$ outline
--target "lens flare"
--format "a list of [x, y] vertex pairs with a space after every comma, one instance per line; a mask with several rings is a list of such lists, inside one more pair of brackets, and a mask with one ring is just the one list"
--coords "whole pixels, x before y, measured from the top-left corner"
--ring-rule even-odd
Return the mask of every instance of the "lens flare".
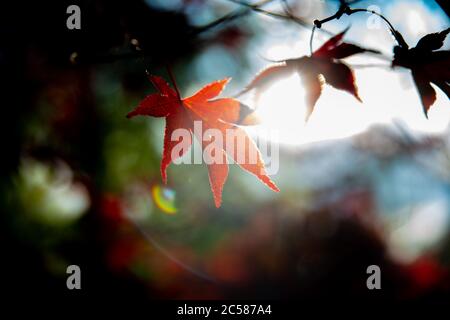
[[154, 202], [160, 210], [161, 209], [164, 213], [169, 214], [174, 214], [178, 211], [175, 205], [175, 191], [165, 187], [161, 187], [160, 185], [153, 185], [151, 188], [151, 194]]

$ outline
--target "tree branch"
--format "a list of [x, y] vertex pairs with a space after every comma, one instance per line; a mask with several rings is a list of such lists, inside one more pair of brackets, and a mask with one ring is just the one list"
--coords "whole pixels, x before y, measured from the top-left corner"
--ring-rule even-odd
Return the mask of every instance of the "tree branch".
[[254, 4], [250, 7], [248, 7], [244, 9], [239, 9], [232, 12], [222, 17], [203, 26], [197, 28], [196, 33], [195, 31], [196, 34], [204, 32], [209, 30], [224, 23], [230, 22], [236, 19], [246, 15], [250, 13], [255, 10], [262, 10], [261, 7], [270, 3], [271, 2], [276, 1], [274, 0], [263, 0], [258, 3]]
[[344, 1], [341, 1], [341, 5], [336, 13], [328, 17], [321, 20], [314, 20], [314, 26], [312, 29], [310, 40], [310, 52], [312, 56], [313, 50], [313, 42], [314, 32], [316, 28], [321, 29], [322, 25], [327, 22], [334, 20], [339, 20], [344, 14], [349, 16], [356, 13], [361, 12], [369, 13], [377, 16], [383, 20], [389, 27], [390, 30], [400, 47], [408, 47], [400, 33], [395, 29], [388, 19], [381, 14], [375, 11], [366, 9], [354, 9], [350, 8], [348, 4]]
[[[303, 27], [307, 28], [311, 28], [313, 25], [307, 22], [302, 19], [291, 14], [286, 12], [288, 10], [285, 10], [285, 14], [271, 11], [265, 10], [254, 4], [251, 4], [245, 1], [239, 0], [228, 0], [226, 1], [230, 2], [244, 6], [258, 13], [264, 14], [271, 17], [293, 22]], [[324, 29], [321, 29], [323, 32], [331, 35], [332, 33]]]

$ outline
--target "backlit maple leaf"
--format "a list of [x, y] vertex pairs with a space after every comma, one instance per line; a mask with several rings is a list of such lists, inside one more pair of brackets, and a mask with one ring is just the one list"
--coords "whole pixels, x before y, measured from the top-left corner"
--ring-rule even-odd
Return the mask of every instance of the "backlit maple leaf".
[[256, 89], [257, 93], [263, 90], [269, 86], [275, 81], [288, 76], [295, 72], [299, 73], [306, 92], [307, 120], [313, 111], [315, 105], [321, 94], [323, 83], [326, 83], [337, 89], [346, 91], [351, 94], [359, 101], [361, 101], [357, 89], [353, 72], [348, 65], [339, 60], [356, 54], [365, 52], [380, 53], [374, 50], [363, 48], [353, 44], [342, 42], [343, 37], [347, 29], [327, 41], [317, 50], [310, 56], [305, 56], [298, 58], [285, 60], [280, 64], [269, 67], [257, 75], [253, 80], [240, 94]]
[[[207, 142], [202, 136], [196, 136], [204, 149], [213, 146], [221, 154], [214, 154], [214, 159], [204, 159], [208, 167], [209, 179], [215, 202], [216, 207], [220, 207], [223, 187], [228, 175], [229, 156], [243, 169], [253, 174], [273, 190], [279, 192], [278, 188], [267, 175], [261, 155], [256, 145], [243, 129], [235, 125], [246, 125], [255, 123], [251, 109], [237, 100], [230, 98], [217, 98], [230, 79], [225, 79], [208, 84], [190, 97], [182, 99], [179, 93], [168, 85], [164, 79], [156, 76], [150, 76], [150, 80], [159, 92], [148, 96], [131, 112], [126, 116], [130, 118], [139, 115], [144, 115], [166, 118], [163, 153], [161, 164], [161, 175], [165, 184], [167, 180], [166, 170], [170, 163], [183, 156], [192, 144], [192, 134], [197, 134], [193, 127], [195, 121], [201, 121], [203, 130], [212, 129], [218, 129], [222, 136], [222, 143], [210, 136]], [[182, 148], [178, 154], [173, 155], [173, 149], [180, 141], [171, 139], [172, 133], [179, 128], [189, 130], [189, 140], [186, 148]], [[204, 157], [211, 157], [211, 153], [203, 152]], [[227, 130], [232, 130], [232, 136], [227, 135]], [[229, 139], [234, 139], [234, 143], [230, 143]]]
[[436, 101], [436, 94], [435, 89], [431, 86], [431, 82], [437, 86], [450, 98], [450, 51], [446, 50], [436, 51], [442, 47], [446, 37], [450, 33], [450, 28], [443, 31], [426, 35], [419, 40], [416, 47], [409, 49], [408, 45], [404, 42], [394, 48], [394, 59], [392, 63], [393, 66], [401, 66], [410, 69], [420, 97], [425, 115], [428, 119], [428, 112], [431, 106]]

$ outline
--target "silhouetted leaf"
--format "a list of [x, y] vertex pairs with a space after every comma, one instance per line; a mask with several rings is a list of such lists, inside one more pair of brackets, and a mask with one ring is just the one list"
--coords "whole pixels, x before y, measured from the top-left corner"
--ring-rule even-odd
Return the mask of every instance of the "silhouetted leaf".
[[264, 69], [257, 74], [254, 78], [239, 94], [239, 96], [255, 88], [258, 88], [258, 91], [262, 91], [271, 85], [276, 81], [284, 78], [289, 76], [289, 75], [293, 74], [294, 70], [289, 66], [288, 67], [285, 61], [282, 64], [270, 66]]
[[443, 31], [426, 35], [419, 40], [416, 47], [410, 49], [397, 47], [394, 48], [394, 59], [391, 65], [404, 67], [410, 69], [422, 103], [424, 114], [428, 119], [428, 112], [430, 108], [436, 100], [436, 94], [435, 90], [431, 85], [432, 83], [438, 86], [450, 99], [450, 51], [433, 51], [441, 48], [450, 30], [450, 28]]
[[328, 40], [310, 56], [305, 56], [298, 58], [285, 60], [282, 64], [271, 66], [259, 73], [245, 89], [239, 94], [243, 94], [255, 88], [257, 94], [281, 78], [287, 77], [297, 71], [301, 77], [306, 92], [305, 97], [307, 109], [306, 120], [309, 118], [322, 91], [322, 83], [320, 75], [322, 75], [326, 83], [337, 89], [346, 91], [351, 94], [359, 101], [361, 101], [358, 92], [353, 72], [347, 65], [339, 60], [356, 54], [366, 52], [379, 53], [378, 51], [364, 48], [348, 43], [342, 42], [347, 29]]
[[425, 50], [432, 51], [440, 49], [443, 45], [446, 37], [450, 31], [450, 28], [446, 29], [446, 30], [436, 33], [429, 34], [420, 39], [417, 44], [415, 48], [417, 50]]

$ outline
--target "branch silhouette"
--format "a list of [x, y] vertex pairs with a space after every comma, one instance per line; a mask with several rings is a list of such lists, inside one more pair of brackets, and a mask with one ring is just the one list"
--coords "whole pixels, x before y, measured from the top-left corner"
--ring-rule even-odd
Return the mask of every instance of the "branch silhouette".
[[[308, 28], [312, 27], [313, 25], [289, 12], [291, 10], [286, 10], [286, 6], [284, 9], [284, 14], [282, 13], [269, 11], [261, 8], [261, 5], [248, 3], [248, 2], [240, 0], [226, 0], [229, 2], [241, 5], [246, 7], [250, 9], [255, 12], [259, 13], [275, 18], [281, 19], [295, 23], [303, 27]], [[325, 29], [320, 29], [325, 33], [329, 35], [333, 35], [333, 33]], [[284, 0], [280, 0], [283, 2], [287, 3]]]
[[[331, 21], [335, 20], [339, 20], [344, 14], [349, 16], [353, 14], [363, 12], [378, 16], [380, 18], [388, 25], [389, 29], [393, 35], [400, 47], [407, 47], [407, 46], [400, 33], [398, 32], [387, 18], [381, 14], [373, 10], [365, 9], [361, 8], [355, 9], [350, 8], [349, 3], [345, 1], [340, 1], [341, 5], [336, 13], [328, 17], [321, 20], [314, 20], [314, 25], [312, 29], [310, 40], [310, 52], [312, 55], [313, 49], [313, 43], [314, 33], [316, 28], [321, 29], [324, 24]], [[352, 4], [359, 1], [353, 1]]]

